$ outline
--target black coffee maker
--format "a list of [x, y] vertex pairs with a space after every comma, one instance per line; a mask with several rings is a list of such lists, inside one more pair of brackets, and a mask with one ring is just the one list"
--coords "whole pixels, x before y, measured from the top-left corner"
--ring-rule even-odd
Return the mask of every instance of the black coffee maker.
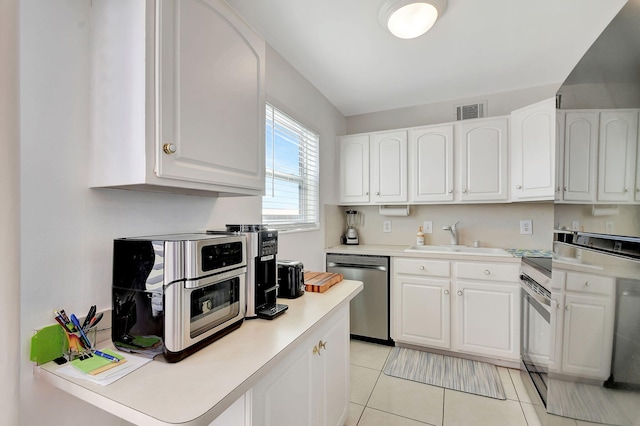
[[[247, 304], [245, 318], [255, 318], [272, 319], [283, 313], [288, 309], [288, 305], [278, 304], [276, 299], [278, 286], [277, 271], [278, 230], [269, 229], [264, 225], [228, 225], [226, 227], [226, 233], [241, 234], [246, 236], [247, 244], [247, 285], [246, 298]], [[218, 231], [206, 231], [211, 234]]]

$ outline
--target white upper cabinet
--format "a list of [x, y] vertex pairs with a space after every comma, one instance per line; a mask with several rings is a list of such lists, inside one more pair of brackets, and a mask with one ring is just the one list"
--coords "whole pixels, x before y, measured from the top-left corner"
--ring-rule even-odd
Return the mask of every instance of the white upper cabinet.
[[369, 152], [370, 144], [369, 142], [370, 138], [368, 134], [360, 134], [358, 135], [345, 136], [339, 139], [339, 152], [340, 176], [339, 183], [340, 187], [339, 194], [339, 202], [342, 204], [360, 204], [369, 202], [369, 187], [370, 183], [369, 170], [370, 155]]
[[508, 117], [490, 119], [472, 120], [459, 123], [458, 144], [460, 151], [460, 188], [462, 201], [474, 201], [483, 202], [496, 201], [508, 201]]
[[413, 203], [428, 202], [450, 202], [454, 200], [454, 124], [439, 126], [430, 126], [409, 129], [409, 168], [410, 172], [409, 187], [409, 201]]
[[555, 166], [556, 150], [555, 146], [556, 124], [555, 99], [551, 98], [512, 112], [511, 117], [510, 157], [511, 175], [511, 199], [517, 201], [553, 200], [555, 191], [554, 183], [556, 171]]
[[593, 201], [595, 197], [597, 156], [598, 120], [598, 112], [566, 112], [564, 126], [565, 133], [564, 142], [564, 164], [563, 171], [564, 175], [563, 196], [564, 201]]
[[339, 203], [344, 205], [355, 204], [380, 204], [407, 203], [408, 199], [407, 180], [407, 130], [343, 136], [339, 139], [340, 155]]
[[622, 110], [620, 111], [604, 111], [600, 113], [598, 149], [598, 176], [597, 201], [618, 202], [633, 202], [635, 177], [638, 122], [638, 110]]
[[373, 203], [381, 204], [392, 203], [405, 203], [408, 201], [407, 178], [407, 130], [400, 130], [391, 132], [373, 133], [371, 141], [371, 148], [370, 152], [371, 158], [370, 166], [371, 180], [371, 199]]
[[638, 169], [638, 133], [639, 109], [599, 110], [577, 110], [557, 111], [557, 126], [562, 136], [558, 143], [562, 147], [561, 156], [557, 161], [563, 166], [558, 169], [558, 179], [562, 179], [562, 187], [556, 189], [556, 201], [569, 203], [582, 202], [597, 204], [619, 204], [636, 203], [640, 201]]
[[264, 192], [264, 153], [265, 107], [264, 70], [265, 42], [222, 0], [168, 0], [160, 2], [114, 2], [97, 0], [92, 5], [94, 55], [93, 60], [94, 84], [93, 187], [119, 187], [157, 191], [259, 195]]

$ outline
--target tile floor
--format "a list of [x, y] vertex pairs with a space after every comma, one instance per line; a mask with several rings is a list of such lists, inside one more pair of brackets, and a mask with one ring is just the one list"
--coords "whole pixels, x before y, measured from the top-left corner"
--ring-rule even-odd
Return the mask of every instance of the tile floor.
[[[537, 426], [541, 425], [521, 380], [518, 370], [498, 367], [501, 376], [507, 399], [499, 400], [465, 393], [387, 376], [381, 371], [392, 347], [351, 340], [351, 400], [349, 418], [344, 426], [414, 426], [425, 425], [444, 426], [471, 425]], [[553, 426], [583, 426], [591, 423], [553, 416]]]

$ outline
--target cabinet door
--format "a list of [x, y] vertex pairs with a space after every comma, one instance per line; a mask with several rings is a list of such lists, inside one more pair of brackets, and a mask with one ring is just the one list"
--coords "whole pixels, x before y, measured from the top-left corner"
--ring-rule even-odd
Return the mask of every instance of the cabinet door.
[[597, 201], [614, 202], [629, 202], [633, 200], [635, 176], [638, 122], [638, 115], [637, 111], [604, 111], [600, 113], [598, 148], [598, 178]]
[[556, 115], [555, 110], [555, 99], [552, 98], [512, 112], [511, 117], [511, 180], [512, 200], [517, 201], [542, 200], [552, 200], [554, 196]]
[[342, 137], [339, 142], [340, 146], [339, 160], [340, 166], [340, 175], [339, 179], [340, 191], [340, 197], [339, 202], [342, 204], [349, 204], [368, 203], [370, 198], [369, 193], [370, 176], [369, 169], [370, 157], [369, 148], [370, 148], [369, 135], [353, 135]]
[[[160, 177], [257, 189], [264, 191], [264, 138], [265, 132], [264, 41], [222, 0], [176, 0], [158, 2], [157, 76], [159, 88], [157, 99], [159, 119], [155, 126], [156, 148], [156, 174]], [[175, 152], [164, 147], [175, 146]]]
[[372, 194], [371, 201], [378, 204], [393, 203], [405, 203], [408, 201], [407, 178], [408, 173], [407, 166], [407, 130], [379, 133], [373, 134], [371, 144], [371, 190]]
[[456, 299], [455, 336], [455, 349], [460, 351], [483, 355], [494, 356], [501, 359], [519, 360], [520, 354], [519, 342], [520, 314], [519, 285], [500, 284], [460, 281], [456, 282]]
[[314, 357], [313, 363], [314, 373], [314, 397], [314, 425], [331, 426], [343, 425], [347, 420], [350, 396], [349, 315], [348, 308], [337, 314], [337, 319], [327, 326], [319, 335], [318, 347], [319, 351]]
[[409, 198], [410, 202], [442, 202], [453, 201], [454, 177], [454, 139], [453, 124], [444, 126], [433, 126], [411, 129], [409, 134], [410, 170], [409, 186], [410, 190]]
[[446, 349], [450, 348], [450, 280], [411, 277], [396, 275], [394, 281], [394, 302], [395, 306], [394, 313], [394, 340], [403, 342]]
[[503, 118], [474, 120], [468, 123], [463, 122], [459, 124], [460, 131], [458, 132], [460, 144], [461, 201], [506, 201], [508, 197], [507, 177], [508, 169], [508, 118]]
[[608, 379], [611, 369], [611, 359], [613, 336], [613, 300], [608, 297], [603, 297], [572, 294], [566, 294], [565, 299], [564, 325], [563, 330], [562, 373], [603, 380]]
[[597, 157], [598, 117], [598, 112], [566, 112], [565, 119], [564, 160], [564, 178], [563, 197], [565, 201], [593, 201], [595, 197]]
[[564, 152], [564, 141], [565, 113], [561, 111], [557, 111], [556, 116], [556, 125], [555, 129], [556, 133], [556, 143], [555, 150], [556, 154], [555, 169], [555, 192], [554, 201], [559, 201], [563, 200], [563, 196]]
[[289, 426], [310, 425], [314, 424], [314, 407], [318, 402], [314, 400], [313, 392], [314, 384], [314, 375], [312, 364], [315, 360], [312, 351], [313, 345], [317, 344], [317, 339], [308, 339], [284, 359], [252, 388], [252, 426]]

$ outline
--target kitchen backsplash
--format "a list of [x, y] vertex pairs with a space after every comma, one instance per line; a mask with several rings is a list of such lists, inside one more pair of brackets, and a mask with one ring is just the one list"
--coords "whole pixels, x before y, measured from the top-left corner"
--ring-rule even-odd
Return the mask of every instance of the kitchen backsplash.
[[[346, 207], [324, 206], [327, 217], [326, 242], [328, 247], [336, 245], [339, 238], [346, 228], [345, 210], [352, 208], [362, 213], [364, 223], [358, 228], [360, 244], [415, 245], [418, 228], [425, 221], [432, 221], [432, 234], [425, 234], [425, 244], [442, 245], [451, 243], [450, 232], [441, 229], [458, 221], [459, 244], [472, 246], [475, 240], [481, 247], [491, 247], [552, 250], [554, 207], [553, 202], [539, 202], [535, 203], [444, 205], [418, 205], [410, 206], [410, 216], [384, 216], [380, 215], [378, 206], [358, 206]], [[532, 235], [520, 235], [520, 220], [532, 220]], [[391, 232], [383, 232], [384, 221], [391, 221]]]

